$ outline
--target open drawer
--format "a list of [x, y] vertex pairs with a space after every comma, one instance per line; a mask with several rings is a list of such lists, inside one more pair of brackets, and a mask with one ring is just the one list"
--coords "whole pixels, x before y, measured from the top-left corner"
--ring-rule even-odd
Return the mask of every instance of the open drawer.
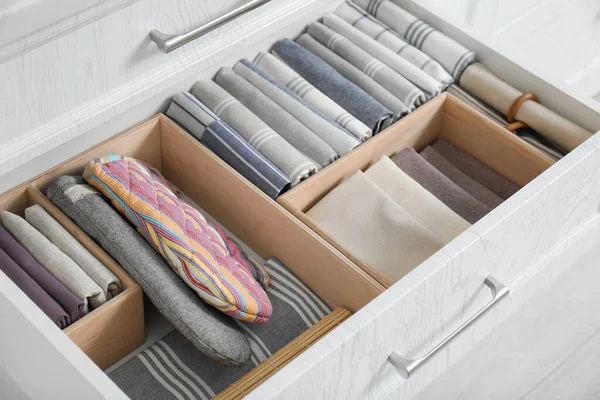
[[[356, 313], [248, 394], [249, 399], [351, 399], [412, 398], [478, 342], [540, 287], [561, 271], [562, 264], [550, 261], [572, 248], [600, 243], [598, 209], [600, 202], [600, 137], [595, 136], [534, 178], [544, 167], [535, 172], [525, 187], [393, 285], [382, 285], [275, 202], [248, 186], [244, 193], [253, 201], [243, 201], [227, 184], [244, 180], [233, 172], [226, 181], [210, 181], [223, 192], [206, 196], [201, 205], [257, 250], [274, 249], [299, 267], [294, 271], [333, 306], [342, 305]], [[279, 38], [297, 36], [309, 22], [336, 8], [342, 2], [279, 0], [255, 11], [240, 35], [235, 35], [236, 24], [205, 37], [183, 50], [160, 59], [161, 68], [127, 85], [131, 98], [118, 97], [125, 91], [114, 91], [97, 103], [98, 114], [90, 111], [78, 129], [89, 128], [69, 146], [58, 147], [11, 175], [0, 178], [3, 187], [16, 185], [70, 157], [162, 110], [173, 94], [190, 88], [196, 80], [210, 77], [221, 67], [266, 49]], [[61, 393], [65, 398], [114, 399], [126, 397], [79, 349], [45, 319], [4, 276], [0, 276], [0, 311], [11, 334], [0, 340], [0, 355], [11, 353], [11, 357], [0, 357], [0, 372], [31, 399], [44, 398], [44, 393]], [[589, 102], [575, 98], [519, 67], [471, 35], [468, 30], [454, 25], [412, 1], [398, 1], [404, 7], [473, 50], [485, 66], [518, 89], [536, 93], [542, 103], [591, 131], [600, 129], [600, 112]], [[190, 137], [185, 146], [170, 150], [178, 159], [164, 158], [161, 169], [185, 192], [198, 199], [208, 192], [194, 184], [194, 164], [186, 156], [192, 147], [203, 148]], [[286, 241], [277, 230], [256, 236], [257, 230], [235, 225], [238, 218], [253, 219], [251, 226], [263, 226], [260, 206], [269, 210], [268, 216], [297, 235]], [[440, 350], [404, 378], [389, 360], [418, 360], [433, 349]], [[439, 348], [435, 347], [483, 310], [490, 311], [452, 341]], [[492, 294], [484, 282], [490, 277], [506, 287], [491, 305]], [[202, 161], [219, 170], [228, 167], [207, 155]], [[353, 279], [336, 282], [335, 268], [340, 268]], [[134, 12], [133, 4], [100, 19]], [[127, 44], [131, 48], [148, 35], [146, 29]], [[34, 359], [42, 374], [30, 374], [30, 358]], [[295, 257], [318, 264], [302, 267]], [[230, 213], [240, 206], [249, 213]], [[206, 46], [213, 44], [219, 48], [206, 53]], [[148, 136], [147, 141], [159, 140], [160, 135]], [[344, 292], [326, 299], [328, 292]], [[485, 116], [474, 116], [485, 126]], [[319, 243], [317, 252], [308, 244]], [[113, 37], [114, 43], [123, 42], [121, 37]], [[394, 127], [382, 135], [393, 134]], [[134, 6], [148, 5], [143, 0]], [[270, 19], [268, 12], [278, 12]]]

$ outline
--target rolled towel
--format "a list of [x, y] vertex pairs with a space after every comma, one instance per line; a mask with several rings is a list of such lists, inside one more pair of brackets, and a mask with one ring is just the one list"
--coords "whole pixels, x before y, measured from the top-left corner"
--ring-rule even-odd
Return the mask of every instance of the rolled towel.
[[311, 160], [295, 148], [272, 129], [257, 116], [225, 90], [211, 80], [203, 80], [195, 83], [191, 90], [192, 94], [221, 118], [237, 132], [251, 145], [283, 172], [289, 179], [293, 186], [317, 172], [318, 166]]
[[166, 260], [148, 244], [142, 236], [94, 189], [85, 183], [81, 177], [73, 176], [63, 176], [55, 179], [48, 188], [47, 197], [68, 216], [126, 270], [142, 287], [144, 292], [165, 318], [174, 325], [177, 330], [205, 355], [221, 363], [238, 366], [246, 364], [250, 360], [251, 352], [248, 340], [240, 328], [232, 319], [201, 300], [171, 269]]
[[6, 211], [2, 211], [2, 222], [5, 227], [26, 250], [45, 268], [71, 292], [75, 295], [83, 302], [82, 315], [86, 314], [93, 309], [97, 308], [106, 302], [106, 297], [101, 289], [76, 263], [21, 217]]

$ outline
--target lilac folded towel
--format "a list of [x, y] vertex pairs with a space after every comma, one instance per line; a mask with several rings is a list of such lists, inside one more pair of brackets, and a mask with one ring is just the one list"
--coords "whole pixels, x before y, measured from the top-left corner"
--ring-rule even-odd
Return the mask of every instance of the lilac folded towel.
[[489, 212], [490, 209], [453, 182], [439, 171], [412, 148], [406, 148], [391, 158], [402, 170], [416, 181], [450, 208], [470, 223], [475, 223]]

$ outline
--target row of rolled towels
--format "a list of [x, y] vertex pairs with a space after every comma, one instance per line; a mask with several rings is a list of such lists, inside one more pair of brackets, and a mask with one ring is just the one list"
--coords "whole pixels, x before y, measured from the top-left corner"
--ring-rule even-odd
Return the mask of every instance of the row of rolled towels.
[[[459, 43], [387, 0], [356, 0], [345, 2], [332, 13], [309, 25], [306, 32], [293, 41], [286, 39], [276, 42], [270, 52], [260, 52], [252, 62], [243, 58], [231, 68], [222, 68], [212, 80], [197, 81], [189, 91], [175, 95], [166, 114], [182, 126], [245, 177], [274, 199], [287, 190], [306, 179], [445, 90], [483, 112], [503, 127], [509, 124], [506, 117], [512, 104], [522, 93], [502, 81], [485, 67], [475, 62], [475, 54]], [[556, 160], [588, 138], [591, 133], [534, 101], [526, 101], [516, 113], [516, 118], [528, 123], [514, 132], [525, 141]]]
[[392, 282], [397, 281], [521, 188], [479, 160], [465, 152], [443, 137], [418, 153], [414, 148], [406, 148], [390, 158], [385, 156], [364, 172], [359, 171], [345, 180], [327, 194], [307, 212], [307, 216], [347, 252]]

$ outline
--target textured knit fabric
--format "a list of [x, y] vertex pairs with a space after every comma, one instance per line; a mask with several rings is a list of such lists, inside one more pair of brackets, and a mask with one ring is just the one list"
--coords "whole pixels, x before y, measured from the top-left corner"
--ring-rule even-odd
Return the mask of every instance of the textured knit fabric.
[[361, 31], [376, 40], [383, 45], [422, 70], [444, 86], [445, 87], [453, 83], [454, 79], [439, 63], [415, 47], [406, 42], [402, 37], [352, 2], [346, 1], [339, 8], [335, 10], [336, 14]]
[[338, 156], [334, 149], [282, 107], [241, 76], [237, 74], [230, 68], [221, 68], [215, 78], [215, 82], [227, 91], [248, 108], [297, 149], [314, 161], [321, 167], [327, 165], [336, 160]]
[[333, 30], [318, 22], [310, 23], [307, 33], [339, 56], [349, 62], [368, 76], [384, 87], [412, 110], [426, 101], [424, 93], [416, 86], [407, 79], [345, 37], [337, 33]]
[[318, 170], [318, 166], [311, 160], [291, 145], [258, 117], [221, 87], [211, 80], [203, 80], [195, 83], [191, 89], [191, 93], [221, 118], [245, 139], [250, 144], [284, 173], [294, 185], [307, 178]]
[[454, 211], [470, 223], [475, 223], [491, 210], [483, 204], [457, 185], [431, 165], [412, 148], [406, 148], [391, 158], [394, 163], [399, 166], [402, 170]]
[[218, 364], [198, 353], [189, 342], [177, 332], [169, 334], [108, 375], [132, 400], [209, 399], [225, 389], [294, 339], [327, 315], [331, 311], [318, 297], [277, 260], [270, 259], [265, 265], [271, 275], [273, 283], [267, 291], [275, 307], [271, 321], [264, 325], [242, 325], [252, 346], [251, 363], [244, 367], [229, 367]]
[[204, 215], [176, 196], [159, 172], [143, 163], [133, 159], [114, 156], [90, 161], [84, 171], [84, 179], [111, 200], [113, 204], [138, 230], [146, 239], [169, 263], [174, 271], [205, 301], [228, 315], [241, 320], [254, 323], [265, 323], [272, 313], [272, 307], [265, 292], [253, 276], [253, 272], [249, 266], [233, 256], [219, 233], [207, 221]]
[[458, 81], [466, 67], [474, 61], [475, 54], [456, 41], [450, 38], [408, 12], [390, 0], [353, 0], [356, 4], [401, 35], [411, 44], [436, 60]]
[[440, 94], [443, 88], [443, 84], [430, 76], [419, 68], [351, 25], [336, 14], [330, 14], [323, 17], [323, 24], [344, 37], [353, 43], [376, 59], [380, 61], [412, 83], [424, 93], [427, 99], [434, 97]]
[[361, 143], [341, 126], [323, 114], [284, 85], [274, 80], [257, 66], [246, 59], [244, 59], [235, 64], [233, 70], [252, 84], [293, 116], [318, 136], [332, 148], [339, 156], [343, 156], [356, 147]]
[[433, 143], [434, 149], [461, 171], [493, 192], [503, 199], [507, 199], [519, 190], [520, 186], [506, 178], [485, 164], [469, 154], [465, 152], [446, 139], [442, 138]]
[[174, 97], [166, 114], [186, 129], [207, 147], [239, 173], [270, 197], [274, 199], [290, 187], [291, 183], [287, 176], [271, 162], [263, 156], [232, 128], [205, 105], [189, 93], [185, 92], [179, 94]]
[[272, 50], [273, 54], [280, 58], [310, 83], [370, 128], [374, 135], [391, 124], [393, 116], [392, 112], [356, 85], [344, 77], [325, 61], [298, 44], [287, 39], [276, 42]]
[[39, 205], [35, 205], [25, 209], [25, 218], [28, 222], [75, 262], [103, 291], [108, 301], [121, 292], [122, 288], [120, 280], [104, 265], [95, 257], [44, 209]]
[[141, 235], [105, 200], [103, 196], [84, 182], [81, 177], [63, 176], [54, 180], [47, 190], [47, 196], [56, 205], [126, 270], [142, 287], [144, 292], [165, 318], [174, 325], [177, 330], [206, 355], [222, 363], [237, 365], [243, 365], [249, 361], [251, 353], [248, 341], [233, 319], [220, 312], [200, 299], [171, 269], [165, 259], [149, 245]]
[[59, 304], [69, 317], [71, 324], [80, 318], [83, 307], [83, 302], [72, 293], [60, 282], [53, 276], [22, 246], [18, 242], [4, 227], [0, 225], [0, 248], [28, 274], [32, 278]]
[[43, 311], [59, 328], [64, 329], [71, 323], [70, 318], [65, 311], [50, 295], [13, 260], [0, 248], [0, 269], [18, 288]]
[[503, 199], [461, 171], [446, 159], [431, 146], [428, 146], [419, 154], [439, 171], [468, 193], [477, 199], [487, 207], [493, 209], [503, 202]]
[[89, 277], [85, 273], [77, 264], [26, 221], [22, 218], [6, 211], [2, 211], [2, 222], [6, 228], [25, 249], [45, 268], [72, 293], [83, 302], [82, 311], [82, 315], [87, 314], [90, 310], [98, 307], [106, 302], [106, 297], [100, 287]]
[[394, 164], [388, 157], [384, 156], [364, 173], [366, 177], [383, 191], [420, 223], [438, 236], [442, 242], [448, 243], [461, 233], [470, 227], [471, 225]]
[[307, 216], [319, 227], [325, 231], [341, 247], [358, 259], [393, 282], [397, 281], [441, 248], [445, 243], [434, 233], [421, 224], [361, 172], [357, 171], [354, 175], [344, 181], [330, 192], [307, 212]]
[[269, 53], [260, 52], [255, 59], [256, 65], [262, 69], [274, 79], [287, 87], [316, 108], [346, 129], [361, 141], [367, 140], [372, 134], [371, 129], [353, 116], [335, 102], [328, 97], [309, 83], [292, 69], [276, 57]]
[[[359, 69], [332, 51], [307, 33], [299, 37], [296, 42], [304, 47], [324, 61], [332, 67], [339, 73], [363, 90], [377, 101], [392, 111], [395, 119], [398, 119], [408, 114], [410, 110], [407, 106], [389, 91]], [[382, 128], [388, 127], [384, 125]]]

